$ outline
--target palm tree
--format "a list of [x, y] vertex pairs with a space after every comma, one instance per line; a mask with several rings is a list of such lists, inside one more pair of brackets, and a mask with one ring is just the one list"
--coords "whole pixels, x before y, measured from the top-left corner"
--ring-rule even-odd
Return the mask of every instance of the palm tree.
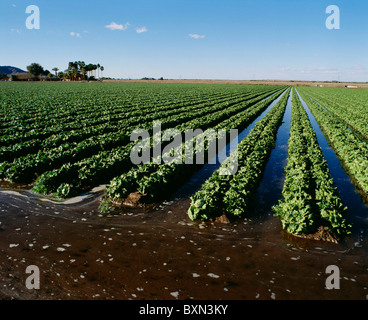
[[70, 74], [70, 70], [68, 69], [66, 69], [63, 74], [63, 78], [66, 79], [71, 79]]
[[96, 71], [94, 73], [94, 77], [96, 77], [96, 74], [97, 66], [95, 63], [93, 66], [93, 71]]
[[70, 78], [71, 81], [72, 79], [72, 68], [73, 62], [69, 62], [68, 65], [68, 70], [67, 68], [68, 72], [67, 72]]
[[88, 78], [90, 77], [94, 69], [94, 65], [92, 64], [88, 64], [87, 66], [86, 64], [86, 69], [88, 77]]
[[55, 75], [57, 78], [59, 69], [56, 67], [51, 70], [55, 71]]
[[80, 66], [81, 61], [75, 61], [73, 64], [73, 77], [75, 81], [77, 81], [80, 75], [79, 68], [79, 64]]
[[69, 62], [68, 68], [70, 76], [71, 81], [72, 80], [76, 80], [77, 70], [76, 71], [77, 67], [77, 63], [75, 62]]
[[101, 72], [101, 76], [103, 79], [103, 75], [104, 67], [103, 66], [100, 67]]
[[98, 64], [96, 65], [98, 72], [98, 80], [100, 77], [99, 71], [100, 69], [100, 64]]
[[86, 65], [84, 61], [78, 61], [78, 65], [81, 75], [82, 80], [85, 80], [86, 72]]

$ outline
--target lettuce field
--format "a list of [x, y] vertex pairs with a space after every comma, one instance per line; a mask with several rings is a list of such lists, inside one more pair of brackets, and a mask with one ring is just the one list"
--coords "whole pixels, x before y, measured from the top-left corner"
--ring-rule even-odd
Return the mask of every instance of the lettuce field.
[[[225, 231], [220, 237], [227, 238], [225, 228], [231, 228], [230, 243], [240, 243], [248, 236], [246, 231], [237, 232], [239, 225], [255, 222], [255, 229], [272, 222], [272, 228], [279, 230], [271, 236], [303, 248], [313, 246], [314, 241], [332, 246], [347, 246], [363, 239], [367, 229], [368, 185], [368, 91], [342, 88], [292, 87], [276, 85], [197, 84], [181, 83], [0, 83], [0, 189], [10, 197], [16, 197], [13, 192], [29, 198], [30, 203], [50, 203], [54, 211], [65, 208], [63, 219], [67, 220], [81, 210], [99, 225], [124, 217], [120, 224], [136, 225], [138, 229], [149, 223], [152, 229], [167, 228], [178, 234], [181, 226], [192, 236], [192, 245], [205, 229], [207, 242], [216, 236], [213, 227]], [[154, 132], [153, 121], [160, 121], [162, 130], [175, 129], [184, 137], [185, 129], [222, 130], [230, 144], [230, 129], [238, 129], [237, 148], [233, 150], [227, 149], [228, 159], [237, 162], [237, 172], [226, 176], [219, 173], [231, 166], [231, 161], [209, 163], [209, 142], [205, 142], [203, 147], [206, 163], [160, 163], [153, 162], [134, 164], [131, 160], [131, 152], [138, 142], [130, 139], [134, 129], [144, 129], [152, 136]], [[3, 195], [3, 212], [13, 212], [18, 205], [24, 210], [27, 202], [20, 203]], [[186, 158], [186, 147], [184, 141], [178, 148], [182, 150], [182, 160]], [[197, 137], [192, 140], [195, 146], [194, 153], [200, 149]], [[234, 281], [227, 279], [221, 286], [229, 287]], [[152, 291], [160, 297], [168, 297], [159, 290]], [[126, 298], [134, 292], [127, 290], [122, 297]], [[41, 216], [51, 216], [44, 207]], [[202, 287], [196, 297], [205, 297]], [[268, 287], [260, 289], [266, 298]], [[5, 222], [0, 224], [1, 230], [7, 230]], [[153, 149], [154, 139], [150, 139], [149, 148]], [[161, 208], [167, 208], [165, 215], [159, 213]], [[12, 209], [6, 209], [6, 203], [12, 203]], [[358, 297], [364, 289], [355, 289]], [[85, 297], [82, 289], [77, 297]], [[169, 229], [170, 223], [176, 224], [174, 229]], [[235, 264], [237, 271], [242, 266]]]

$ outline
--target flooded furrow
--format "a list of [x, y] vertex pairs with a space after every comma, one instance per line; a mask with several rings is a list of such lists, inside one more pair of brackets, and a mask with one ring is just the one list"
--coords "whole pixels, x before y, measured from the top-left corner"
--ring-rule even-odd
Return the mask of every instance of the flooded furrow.
[[359, 221], [365, 224], [364, 228], [367, 229], [368, 217], [368, 209], [362, 200], [361, 196], [354, 186], [353, 181], [345, 171], [340, 160], [335, 153], [335, 152], [329, 144], [328, 141], [308, 107], [298, 93], [299, 98], [310, 120], [312, 126], [316, 134], [318, 142], [321, 148], [328, 165], [330, 173], [343, 201], [344, 205], [348, 207], [348, 217], [355, 219], [358, 218]]
[[[189, 197], [190, 196], [200, 189], [202, 185], [206, 180], [210, 178], [213, 173], [220, 168], [221, 164], [219, 160], [219, 155], [226, 153], [226, 156], [229, 156], [232, 151], [234, 151], [237, 146], [249, 133], [253, 129], [257, 122], [263, 119], [268, 113], [280, 100], [286, 92], [286, 90], [276, 99], [249, 125], [245, 129], [240, 132], [238, 136], [231, 141], [221, 150], [217, 154], [215, 159], [213, 158], [208, 161], [210, 164], [205, 165], [193, 175], [189, 181], [184, 185], [174, 194], [173, 198]], [[262, 100], [262, 101], [266, 100], [268, 97]], [[236, 141], [236, 143], [233, 142]]]
[[258, 188], [253, 205], [255, 213], [261, 215], [269, 211], [272, 216], [271, 208], [278, 203], [278, 200], [282, 198], [282, 192], [285, 178], [284, 174], [284, 170], [287, 163], [288, 151], [288, 143], [291, 124], [292, 104], [292, 95], [290, 94], [287, 104], [282, 124], [279, 128], [277, 133], [275, 147], [272, 151], [269, 159], [263, 174], [263, 178]]
[[368, 143], [368, 139], [362, 135], [362, 134], [346, 121], [342, 119], [338, 116], [334, 114], [333, 114], [322, 105], [314, 99], [312, 97], [308, 96], [313, 102], [317, 104], [325, 111], [330, 115], [331, 115], [335, 118], [341, 123], [345, 124], [346, 125], [346, 129], [350, 131], [360, 140], [365, 143]]

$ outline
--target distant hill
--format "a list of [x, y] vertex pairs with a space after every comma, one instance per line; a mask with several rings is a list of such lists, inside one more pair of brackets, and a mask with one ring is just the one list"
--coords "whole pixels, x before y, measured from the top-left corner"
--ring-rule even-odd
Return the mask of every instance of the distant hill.
[[0, 74], [5, 74], [9, 76], [16, 73], [27, 73], [27, 71], [25, 71], [16, 67], [10, 66], [0, 66]]

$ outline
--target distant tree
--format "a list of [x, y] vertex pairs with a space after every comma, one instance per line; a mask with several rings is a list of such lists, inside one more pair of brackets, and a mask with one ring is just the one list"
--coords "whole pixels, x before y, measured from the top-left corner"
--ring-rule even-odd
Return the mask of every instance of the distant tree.
[[59, 69], [56, 67], [52, 69], [55, 73], [55, 76], [58, 77], [58, 73]]
[[17, 81], [18, 79], [16, 75], [11, 75], [10, 80], [13, 81]]
[[101, 76], [103, 79], [103, 75], [104, 67], [103, 66], [100, 67], [101, 72]]
[[69, 69], [70, 80], [77, 80], [78, 72], [78, 62], [69, 62], [68, 71]]
[[83, 61], [77, 61], [73, 62], [69, 62], [68, 67], [69, 68], [63, 72], [64, 79], [69, 79], [73, 81], [80, 80], [95, 80], [97, 73], [94, 71], [98, 70], [98, 78], [99, 76], [99, 71], [103, 72], [104, 68], [99, 64], [87, 64]]
[[79, 61], [78, 64], [79, 69], [82, 80], [85, 80], [87, 75], [86, 66], [85, 62], [83, 61]]
[[60, 79], [64, 79], [64, 73], [62, 72], [58, 72], [58, 78]]
[[27, 66], [27, 68], [28, 72], [36, 77], [37, 77], [44, 73], [44, 69], [43, 68], [40, 64], [36, 63], [32, 63], [31, 65]]
[[63, 78], [66, 79], [71, 80], [71, 74], [69, 69], [66, 69], [63, 74]]
[[92, 69], [93, 71], [93, 66], [92, 64], [88, 64], [88, 66], [87, 64], [85, 68], [87, 73], [87, 77], [88, 79], [91, 75]]
[[2, 73], [1, 75], [0, 73], [0, 80], [4, 80], [8, 79], [8, 76], [6, 74]]
[[95, 63], [93, 66], [94, 76], [95, 78], [97, 76], [97, 72], [95, 71], [99, 68], [98, 67]]
[[52, 73], [48, 73], [47, 77], [51, 80], [54, 76]]
[[98, 72], [98, 80], [100, 77], [100, 73], [99, 75], [100, 68], [100, 64], [98, 64], [96, 65]]

